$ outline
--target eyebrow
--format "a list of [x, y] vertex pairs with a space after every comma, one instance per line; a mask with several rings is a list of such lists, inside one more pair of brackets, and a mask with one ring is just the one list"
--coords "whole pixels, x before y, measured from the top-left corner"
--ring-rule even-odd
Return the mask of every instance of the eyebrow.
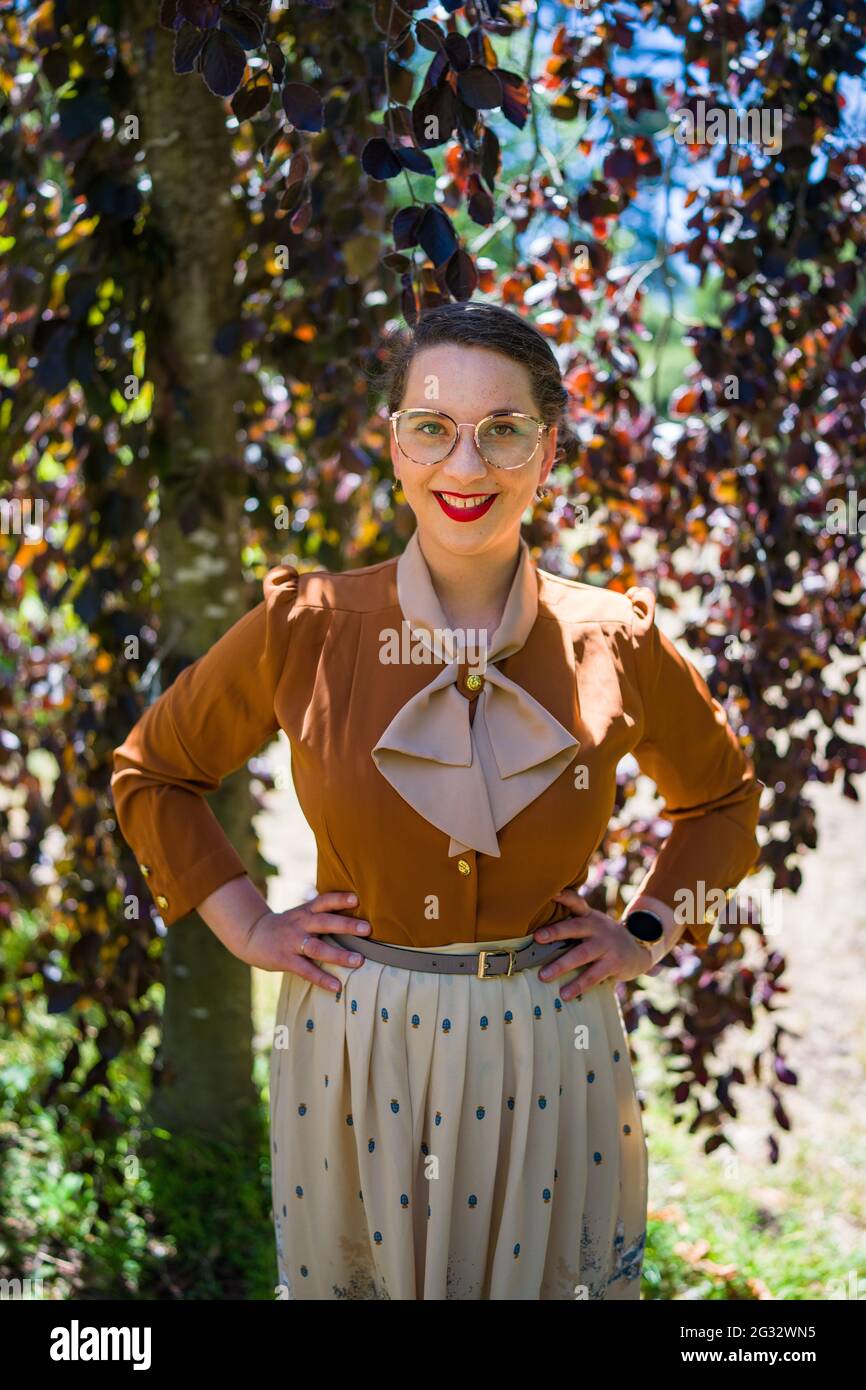
[[[532, 412], [521, 407], [509, 404], [493, 408], [485, 412], [486, 415], [505, 413], [514, 413], [531, 414]], [[451, 414], [439, 405], [428, 405], [430, 406], [406, 407], [412, 409], [427, 409], [435, 411], [438, 410], [442, 413]]]

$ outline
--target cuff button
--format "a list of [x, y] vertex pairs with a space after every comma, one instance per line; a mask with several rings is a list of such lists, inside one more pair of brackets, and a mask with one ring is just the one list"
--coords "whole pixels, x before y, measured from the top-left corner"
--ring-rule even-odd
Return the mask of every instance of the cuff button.
[[148, 865], [140, 864], [139, 866], [141, 874], [145, 878], [149, 877], [151, 871]]
[[169, 906], [167, 898], [159, 894], [156, 898], [156, 903], [158, 907], [162, 910], [166, 910]]

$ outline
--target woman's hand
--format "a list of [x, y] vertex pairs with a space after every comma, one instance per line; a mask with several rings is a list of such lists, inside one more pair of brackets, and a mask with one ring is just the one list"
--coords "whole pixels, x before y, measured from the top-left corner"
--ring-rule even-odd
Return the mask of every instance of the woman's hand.
[[266, 912], [253, 923], [243, 941], [233, 948], [233, 953], [250, 965], [261, 969], [295, 973], [314, 984], [337, 993], [342, 987], [341, 981], [314, 963], [320, 961], [355, 968], [363, 963], [363, 956], [318, 938], [323, 933], [368, 935], [371, 929], [369, 923], [336, 911], [357, 904], [357, 894], [343, 892], [321, 893], [307, 903], [283, 912]]
[[568, 889], [553, 898], [573, 910], [574, 915], [536, 930], [534, 934], [536, 940], [543, 943], [580, 937], [579, 944], [539, 970], [539, 978], [547, 983], [580, 966], [588, 966], [586, 970], [560, 990], [560, 996], [565, 1001], [581, 995], [604, 980], [628, 981], [644, 973], [651, 967], [650, 953], [636, 940], [622, 923], [599, 911], [592, 909], [578, 892]]

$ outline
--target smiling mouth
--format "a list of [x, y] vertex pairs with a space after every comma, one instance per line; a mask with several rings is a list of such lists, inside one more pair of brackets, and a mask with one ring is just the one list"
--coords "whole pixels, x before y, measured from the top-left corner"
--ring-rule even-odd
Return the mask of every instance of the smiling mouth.
[[476, 519], [486, 513], [492, 505], [498, 494], [461, 494], [438, 491], [433, 492], [442, 509], [450, 518], [461, 521], [468, 521]]

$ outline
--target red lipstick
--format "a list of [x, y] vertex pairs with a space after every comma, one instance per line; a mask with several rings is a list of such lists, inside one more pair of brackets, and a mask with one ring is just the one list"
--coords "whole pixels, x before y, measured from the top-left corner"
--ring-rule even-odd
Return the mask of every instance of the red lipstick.
[[450, 494], [468, 499], [475, 497], [481, 499], [475, 506], [459, 506], [451, 504], [442, 492], [433, 492], [440, 506], [447, 516], [457, 521], [463, 522], [475, 520], [484, 515], [491, 507], [496, 499], [497, 494]]

